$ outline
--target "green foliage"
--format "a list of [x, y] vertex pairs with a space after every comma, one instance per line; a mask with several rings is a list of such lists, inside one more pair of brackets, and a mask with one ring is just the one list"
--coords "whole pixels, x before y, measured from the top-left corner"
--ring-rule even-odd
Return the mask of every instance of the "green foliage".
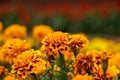
[[[55, 30], [60, 30], [66, 32], [73, 33], [77, 33], [81, 32], [89, 34], [95, 34], [102, 35], [106, 34], [107, 36], [107, 34], [112, 35], [119, 35], [120, 33], [120, 14], [114, 11], [112, 11], [105, 17], [101, 16], [100, 14], [92, 15], [87, 15], [83, 17], [83, 18], [78, 21], [73, 22], [75, 21], [68, 19], [70, 18], [63, 16], [65, 15], [59, 14], [57, 14], [53, 16], [49, 16], [43, 17], [42, 16], [34, 15], [28, 24], [24, 24], [28, 26], [28, 32], [31, 32], [33, 26], [40, 24], [44, 24], [49, 25]], [[0, 17], [0, 18], [4, 25], [4, 27], [6, 27], [12, 24], [17, 23], [22, 24], [24, 23], [19, 20], [19, 16], [18, 16], [15, 14], [11, 13], [11, 14], [3, 16]]]
[[[69, 67], [72, 63], [72, 61], [70, 61], [66, 66], [64, 59], [64, 55], [60, 53], [59, 52], [59, 57], [56, 59], [51, 61], [51, 68], [46, 69], [45, 74], [41, 75], [39, 79], [37, 80], [67, 80], [68, 78], [68, 77], [67, 73], [72, 71]], [[57, 67], [61, 68], [59, 69], [61, 70], [54, 70], [54, 66], [57, 65]]]
[[64, 16], [57, 14], [59, 15], [55, 15], [51, 17], [48, 21], [48, 25], [50, 25], [54, 30], [58, 30], [67, 31], [67, 30], [70, 25], [70, 20], [68, 19]]
[[65, 71], [62, 71], [54, 73], [53, 78], [53, 80], [67, 80], [68, 76], [67, 78], [67, 75]]

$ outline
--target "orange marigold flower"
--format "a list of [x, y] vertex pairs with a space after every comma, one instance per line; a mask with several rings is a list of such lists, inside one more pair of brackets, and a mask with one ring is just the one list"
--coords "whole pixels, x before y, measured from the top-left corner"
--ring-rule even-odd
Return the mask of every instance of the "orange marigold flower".
[[103, 61], [106, 60], [110, 60], [108, 59], [112, 58], [112, 56], [113, 56], [111, 52], [103, 51], [101, 51], [101, 57]]
[[70, 40], [69, 43], [68, 43], [71, 48], [75, 48], [79, 49], [80, 47], [80, 49], [84, 47], [84, 45], [85, 47], [87, 43], [88, 45], [88, 41], [87, 37], [86, 37], [83, 35], [77, 34], [72, 35], [70, 36]]
[[18, 24], [14, 24], [9, 26], [5, 29], [4, 34], [6, 38], [18, 38], [22, 39], [26, 37], [27, 37], [27, 31], [26, 27]]
[[0, 76], [3, 77], [5, 76], [8, 71], [9, 70], [4, 67], [5, 66], [0, 66]]
[[86, 52], [86, 55], [91, 55], [92, 59], [94, 62], [94, 63], [98, 65], [102, 63], [101, 56], [101, 52], [93, 49], [89, 50]]
[[58, 56], [59, 51], [61, 53], [67, 52], [65, 51], [71, 52], [71, 50], [67, 43], [69, 42], [69, 34], [68, 33], [64, 33], [60, 31], [56, 31], [58, 32], [51, 33], [46, 36], [45, 37], [42, 41], [42, 45], [43, 44], [41, 48], [42, 49], [40, 50], [48, 56], [54, 55], [52, 56]]
[[44, 73], [44, 72], [46, 68], [45, 64], [46, 66], [46, 61], [43, 59], [41, 57], [42, 53], [41, 55], [40, 51], [29, 50], [22, 53], [23, 54], [18, 55], [16, 59], [14, 59], [14, 63], [12, 67], [12, 71], [10, 72], [17, 74], [18, 80], [20, 78], [25, 79], [27, 75], [31, 74], [32, 73], [38, 74], [43, 73]]
[[14, 58], [16, 58], [16, 56], [27, 50], [30, 50], [31, 49], [29, 44], [24, 40], [16, 39], [13, 39], [6, 41], [7, 42], [3, 45], [2, 50], [3, 55], [4, 53], [5, 60], [9, 62], [10, 63], [12, 63]]
[[50, 26], [46, 25], [45, 25], [41, 24], [43, 25], [38, 25], [34, 26], [33, 30], [32, 31], [32, 35], [35, 40], [39, 42], [40, 41], [45, 37], [43, 36], [45, 36], [50, 33], [54, 31], [53, 30]]
[[15, 80], [15, 76], [11, 75], [7, 75], [9, 76], [5, 76], [4, 79], [5, 80]]
[[94, 80], [104, 80], [104, 76], [103, 75], [104, 73], [103, 72], [102, 65], [96, 65], [96, 63], [93, 67]]
[[3, 29], [3, 25], [1, 21], [0, 24], [0, 33]]
[[93, 56], [91, 55], [86, 55], [81, 53], [77, 55], [74, 65], [74, 74], [80, 74], [84, 75], [85, 74], [89, 71], [90, 73], [92, 70], [92, 68], [94, 64], [94, 61], [92, 60]]
[[80, 75], [76, 75], [72, 80], [93, 80], [92, 76], [87, 75], [89, 74], [82, 75], [78, 74]]
[[107, 79], [113, 79], [116, 75], [120, 73], [119, 69], [115, 66], [108, 66], [108, 68], [106, 72], [106, 75]]

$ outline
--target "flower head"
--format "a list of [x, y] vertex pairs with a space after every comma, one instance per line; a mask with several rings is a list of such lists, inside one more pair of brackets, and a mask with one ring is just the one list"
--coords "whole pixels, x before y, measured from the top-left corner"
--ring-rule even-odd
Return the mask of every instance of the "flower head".
[[9, 26], [5, 29], [4, 34], [6, 38], [18, 38], [22, 39], [26, 37], [27, 37], [27, 31], [26, 27], [18, 24], [14, 24]]
[[113, 79], [116, 75], [120, 73], [119, 69], [115, 66], [108, 66], [108, 68], [106, 72], [106, 77], [109, 79]]
[[102, 65], [96, 65], [96, 63], [93, 67], [94, 79], [97, 80], [103, 80], [104, 79], [104, 75], [102, 67]]
[[31, 49], [29, 45], [25, 40], [16, 39], [13, 39], [6, 41], [7, 42], [3, 45], [2, 50], [3, 55], [4, 53], [5, 60], [9, 62], [10, 63], [12, 63], [14, 58], [16, 58], [16, 56], [27, 50], [30, 50]]
[[32, 35], [35, 40], [39, 42], [40, 41], [48, 34], [54, 31], [53, 30], [50, 26], [46, 25], [41, 24], [43, 25], [38, 25], [34, 26], [33, 30], [32, 31]]
[[38, 73], [43, 73], [46, 68], [46, 66], [45, 68], [46, 62], [43, 58], [42, 60], [41, 55], [42, 55], [39, 51], [30, 50], [26, 51], [19, 55], [17, 57], [14, 61], [14, 65], [12, 67], [12, 73], [18, 74], [17, 75], [18, 78], [22, 78], [25, 79], [27, 75], [32, 74], [30, 73], [40, 74]]
[[52, 56], [50, 55], [57, 56], [59, 52], [62, 53], [66, 52], [66, 51], [70, 52], [68, 51], [72, 51], [71, 50], [67, 43], [69, 42], [69, 34], [67, 33], [65, 33], [58, 31], [57, 32], [51, 33], [46, 36], [45, 37], [42, 41], [42, 45], [43, 43], [41, 50], [41, 51], [47, 55], [48, 56]]
[[12, 75], [7, 75], [9, 76], [5, 76], [4, 79], [5, 80], [15, 80], [15, 77]]
[[74, 34], [70, 36], [69, 46], [73, 48], [73, 47], [78, 49], [79, 47], [81, 49], [82, 48], [87, 45], [85, 44], [88, 44], [88, 39], [83, 35], [78, 34]]
[[83, 75], [87, 73], [87, 72], [91, 72], [92, 70], [92, 68], [94, 64], [93, 58], [92, 60], [93, 56], [91, 55], [86, 55], [81, 53], [77, 55], [74, 65], [74, 74], [79, 74]]

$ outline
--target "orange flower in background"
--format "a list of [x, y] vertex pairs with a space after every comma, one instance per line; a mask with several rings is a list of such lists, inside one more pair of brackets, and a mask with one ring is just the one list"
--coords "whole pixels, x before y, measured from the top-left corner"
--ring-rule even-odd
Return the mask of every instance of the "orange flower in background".
[[1, 21], [0, 24], [0, 33], [3, 29], [3, 25]]
[[87, 43], [88, 45], [88, 40], [86, 36], [79, 34], [74, 34], [70, 36], [70, 40], [69, 43], [68, 43], [71, 48], [75, 47], [75, 48], [79, 49], [80, 47], [80, 49], [86, 46]]
[[52, 32], [53, 32], [53, 30], [50, 26], [46, 25], [45, 25], [41, 24], [43, 25], [38, 25], [34, 26], [32, 31], [32, 35], [35, 40], [39, 42], [48, 34]]
[[111, 52], [105, 51], [101, 51], [101, 56], [102, 60], [108, 60], [113, 57], [113, 54]]
[[9, 76], [5, 76], [4, 79], [5, 80], [15, 80], [15, 76], [11, 75], [7, 75]]
[[46, 36], [45, 37], [42, 41], [42, 45], [43, 44], [41, 48], [41, 51], [47, 55], [48, 57], [52, 55], [54, 56], [58, 56], [59, 52], [62, 53], [64, 53], [68, 51], [69, 52], [71, 52], [71, 50], [67, 43], [69, 42], [69, 34], [67, 33], [65, 33], [59, 31], [51, 33]]
[[30, 50], [31, 49], [29, 44], [24, 40], [16, 39], [12, 39], [7, 41], [6, 42], [3, 46], [2, 48], [2, 52], [4, 55], [5, 60], [10, 63], [12, 63], [14, 58], [16, 58], [16, 56], [27, 50]]
[[8, 26], [5, 30], [4, 32], [5, 38], [18, 38], [23, 39], [27, 37], [27, 30], [26, 26], [23, 26], [18, 24], [15, 24]]
[[21, 78], [21, 79], [25, 79], [27, 76], [28, 75], [32, 73], [38, 74], [43, 73], [44, 73], [44, 72], [46, 68], [45, 64], [46, 66], [46, 61], [43, 59], [41, 57], [42, 54], [40, 52], [32, 50], [27, 50], [29, 51], [26, 51], [19, 55], [17, 57], [14, 61], [14, 64], [13, 64], [11, 73], [15, 73], [17, 75], [18, 79]]
[[0, 76], [3, 77], [7, 74], [8, 70], [8, 69], [3, 66], [0, 66]]

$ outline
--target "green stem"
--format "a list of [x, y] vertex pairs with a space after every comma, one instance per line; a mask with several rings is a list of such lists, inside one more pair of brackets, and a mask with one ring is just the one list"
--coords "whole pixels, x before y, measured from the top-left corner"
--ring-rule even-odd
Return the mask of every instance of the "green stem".
[[106, 80], [106, 71], [104, 71], [104, 80]]
[[37, 80], [37, 78], [35, 74], [33, 73], [31, 74], [33, 78], [33, 80]]

